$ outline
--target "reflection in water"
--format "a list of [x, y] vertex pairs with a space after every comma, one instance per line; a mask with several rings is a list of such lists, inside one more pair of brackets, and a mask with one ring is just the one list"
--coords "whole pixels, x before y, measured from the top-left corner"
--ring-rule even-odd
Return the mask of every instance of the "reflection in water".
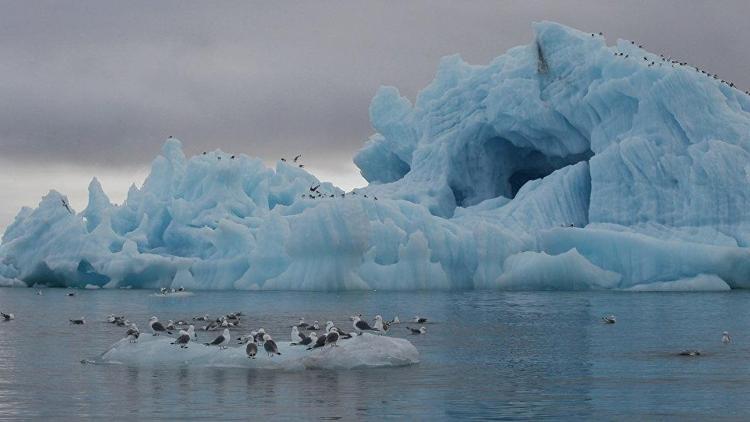
[[[547, 417], [587, 419], [689, 417], [736, 417], [750, 413], [750, 404], [743, 399], [750, 390], [750, 370], [745, 363], [750, 343], [742, 337], [750, 318], [744, 310], [750, 293], [682, 294], [592, 292], [584, 293], [424, 292], [396, 293], [308, 293], [200, 292], [193, 297], [170, 300], [150, 297], [147, 291], [81, 291], [75, 299], [65, 300], [64, 291], [52, 289], [38, 297], [32, 289], [0, 289], [0, 308], [14, 310], [17, 320], [0, 324], [0, 418], [195, 418], [215, 418], [218, 411], [226, 419], [272, 418], [337, 420], [399, 418], [418, 415], [420, 419], [520, 418], [533, 420]], [[391, 335], [410, 338], [421, 352], [421, 364], [408, 367], [342, 371], [325, 370], [285, 371], [192, 367], [187, 365], [174, 369], [112, 365], [80, 365], [81, 358], [94, 358], [125, 333], [121, 328], [101, 322], [108, 313], [124, 314], [139, 323], [156, 313], [161, 319], [177, 319], [205, 313], [214, 315], [239, 310], [246, 312], [247, 331], [262, 325], [281, 339], [288, 337], [289, 324], [302, 316], [349, 327], [348, 315], [361, 312], [371, 317], [378, 312], [388, 318], [398, 314], [404, 322], [416, 313], [433, 319], [425, 336], [409, 336], [404, 323], [393, 327]], [[694, 359], [677, 358], [674, 352], [686, 348], [702, 349], [704, 356]], [[725, 330], [736, 333], [734, 345], [722, 346], [719, 335]], [[65, 319], [84, 315], [90, 323], [83, 327], [67, 325]], [[618, 316], [617, 325], [600, 324], [599, 317], [610, 312]], [[201, 332], [202, 341], [211, 335]]]

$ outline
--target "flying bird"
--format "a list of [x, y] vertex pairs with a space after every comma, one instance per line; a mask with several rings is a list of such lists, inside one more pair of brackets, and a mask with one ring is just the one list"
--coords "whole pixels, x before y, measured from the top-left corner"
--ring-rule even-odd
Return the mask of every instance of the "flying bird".
[[302, 157], [302, 154], [300, 154], [298, 155], [293, 158], [293, 162], [297, 163], [296, 162]]

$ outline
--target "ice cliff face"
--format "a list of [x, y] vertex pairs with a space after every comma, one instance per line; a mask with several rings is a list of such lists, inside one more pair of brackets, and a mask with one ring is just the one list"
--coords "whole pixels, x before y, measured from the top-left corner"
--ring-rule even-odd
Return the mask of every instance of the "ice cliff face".
[[0, 248], [0, 282], [10, 284], [101, 285], [107, 287], [153, 287], [170, 285], [210, 289], [452, 289], [475, 288], [532, 289], [720, 289], [750, 287], [750, 214], [746, 213], [750, 200], [750, 97], [691, 66], [675, 64], [623, 40], [609, 48], [602, 37], [551, 23], [537, 23], [534, 43], [512, 49], [486, 66], [470, 66], [456, 56], [443, 59], [435, 79], [412, 104], [393, 88], [381, 88], [371, 103], [370, 116], [376, 132], [354, 159], [370, 185], [351, 194], [324, 182], [315, 194], [309, 190], [320, 181], [297, 166], [282, 162], [270, 170], [257, 159], [217, 151], [186, 159], [177, 140], [168, 140], [141, 189], [133, 187], [122, 206], [112, 205], [96, 180], [91, 182], [88, 208], [76, 215], [62, 195], [51, 191], [34, 210], [23, 208], [4, 234]]

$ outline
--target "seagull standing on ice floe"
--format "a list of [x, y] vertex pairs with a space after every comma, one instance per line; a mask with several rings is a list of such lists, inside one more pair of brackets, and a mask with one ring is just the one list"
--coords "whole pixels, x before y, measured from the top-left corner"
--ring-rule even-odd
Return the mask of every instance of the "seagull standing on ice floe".
[[140, 333], [135, 323], [133, 323], [127, 331], [126, 334], [126, 338], [128, 338], [129, 342], [132, 343], [136, 343]]
[[410, 331], [412, 333], [410, 334], [417, 335], [426, 334], [426, 327], [422, 326], [418, 329], [412, 328], [407, 326], [406, 329]]
[[259, 328], [259, 329], [255, 335], [254, 336], [254, 341], [258, 344], [262, 344], [264, 341], [265, 332], [264, 328]]
[[316, 331], [321, 329], [320, 328], [319, 321], [315, 320], [312, 325], [308, 326], [307, 329], [308, 330], [312, 330]]
[[263, 345], [266, 352], [268, 353], [269, 357], [271, 357], [274, 355], [280, 355], [282, 354], [278, 351], [278, 347], [271, 337], [270, 335], [266, 334], [264, 336], [264, 343]]
[[375, 329], [370, 326], [367, 322], [362, 320], [359, 316], [355, 316], [353, 322], [353, 326], [357, 331], [360, 335], [365, 331], [375, 331]]
[[8, 321], [16, 319], [13, 313], [6, 313], [0, 312], [0, 315], [4, 321]]
[[255, 359], [258, 350], [257, 345], [251, 337], [246, 338], [246, 353], [249, 358]]
[[199, 316], [193, 317], [193, 320], [198, 321], [208, 321], [210, 315], [206, 314], [202, 316]]
[[334, 327], [326, 336], [325, 343], [327, 345], [331, 345], [331, 347], [337, 347], [337, 342], [339, 338], [339, 335], [338, 328]]
[[728, 344], [732, 342], [732, 341], [731, 337], [727, 331], [724, 331], [722, 335], [722, 339], [721, 340], [723, 344]]
[[222, 349], [226, 349], [229, 343], [230, 339], [230, 333], [228, 328], [225, 328], [222, 334], [215, 338], [212, 342], [208, 343], [204, 343], [204, 345], [209, 346], [218, 346], [220, 350]]
[[616, 317], [613, 315], [602, 316], [602, 322], [606, 324], [615, 324], [616, 322]]
[[155, 316], [152, 316], [149, 321], [149, 326], [152, 332], [153, 337], [154, 336], [158, 336], [160, 334], [158, 333], [166, 332], [171, 335], [172, 333], [166, 329], [162, 323], [157, 320], [159, 319]]
[[[326, 334], [330, 332], [333, 328], [337, 328], [332, 321], [327, 321], [326, 324], [325, 328]], [[344, 332], [340, 329], [338, 329], [339, 334], [341, 339], [349, 339], [353, 336], [349, 333]], [[354, 317], [355, 316], [350, 317], [353, 319]]]
[[322, 335], [319, 337], [317, 337], [317, 334], [314, 338], [311, 334], [311, 339], [313, 338], [315, 339], [314, 343], [306, 350], [311, 350], [317, 348], [323, 347], [325, 345], [327, 337], [327, 333], [326, 335]]
[[309, 337], [307, 336], [302, 340], [296, 343], [292, 343], [292, 345], [301, 345], [305, 346], [316, 343], [318, 339], [317, 334], [316, 332], [312, 332]]
[[184, 330], [180, 330], [178, 336], [175, 340], [176, 341], [169, 343], [174, 345], [176, 344], [180, 346], [180, 348], [188, 348], [187, 344], [190, 342], [191, 338], [190, 334], [186, 331]]
[[389, 327], [389, 325], [384, 323], [381, 315], [375, 315], [374, 329], [381, 332], [386, 333]]
[[291, 344], [295, 344], [305, 339], [307, 336], [299, 331], [296, 325], [292, 327], [291, 336]]

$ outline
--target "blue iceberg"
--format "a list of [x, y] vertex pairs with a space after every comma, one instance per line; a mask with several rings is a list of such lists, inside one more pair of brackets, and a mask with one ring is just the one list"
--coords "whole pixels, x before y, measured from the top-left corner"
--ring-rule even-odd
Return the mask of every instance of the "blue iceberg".
[[603, 37], [547, 22], [533, 24], [534, 42], [512, 49], [485, 66], [468, 65], [456, 55], [442, 59], [434, 81], [419, 94], [414, 105], [393, 87], [382, 87], [372, 100], [369, 114], [376, 132], [353, 159], [370, 185], [348, 193], [283, 160], [268, 169], [260, 159], [216, 151], [187, 159], [178, 140], [168, 139], [141, 188], [132, 187], [123, 205], [113, 205], [95, 178], [90, 184], [88, 208], [76, 214], [62, 194], [51, 190], [35, 209], [23, 208], [3, 235], [0, 251], [0, 284], [11, 285], [103, 286], [144, 288], [322, 290], [380, 289], [721, 290], [750, 287], [750, 115], [750, 97], [700, 69], [670, 61], [622, 39], [609, 47]]

